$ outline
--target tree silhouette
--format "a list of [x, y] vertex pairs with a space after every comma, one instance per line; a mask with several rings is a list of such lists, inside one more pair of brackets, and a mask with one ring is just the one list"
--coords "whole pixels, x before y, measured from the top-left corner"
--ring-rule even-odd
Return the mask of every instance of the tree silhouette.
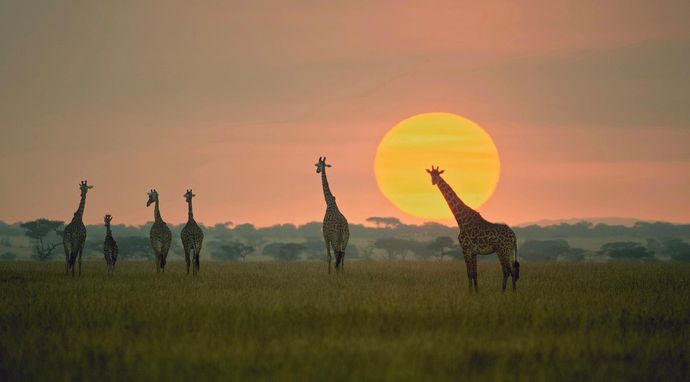
[[690, 261], [690, 244], [679, 238], [665, 238], [660, 240], [652, 239], [648, 239], [647, 244], [647, 248], [661, 255], [670, 257], [672, 260], [686, 262]]
[[15, 253], [11, 252], [6, 252], [1, 255], [0, 256], [0, 261], [12, 261], [16, 259], [17, 257]]
[[287, 243], [276, 242], [266, 245], [263, 249], [263, 255], [272, 257], [277, 260], [284, 261], [293, 261], [298, 260], [301, 254], [308, 252], [308, 248], [302, 244], [296, 243]]
[[[147, 259], [151, 259], [153, 256], [151, 252], [150, 241], [149, 237], [139, 236], [125, 236], [123, 237], [118, 237], [117, 242], [119, 249], [119, 256], [125, 259], [133, 259], [138, 257]], [[99, 245], [103, 245], [100, 242]]]
[[637, 242], [613, 242], [602, 245], [599, 254], [606, 255], [613, 259], [622, 260], [645, 260], [652, 259], [654, 253]]
[[384, 238], [378, 239], [374, 242], [374, 246], [385, 251], [388, 255], [388, 259], [392, 260], [398, 257], [402, 259], [405, 259], [407, 253], [413, 249], [415, 243], [411, 240], [407, 239], [402, 239], [393, 237]]
[[562, 239], [542, 240], [536, 240], [528, 239], [520, 246], [519, 253], [522, 257], [530, 261], [546, 261], [555, 260], [559, 258], [566, 259], [572, 261], [579, 261], [583, 260], [585, 251], [579, 248], [572, 248], [567, 241]]
[[445, 250], [453, 248], [455, 241], [451, 238], [447, 236], [439, 236], [428, 245], [428, 248], [438, 252], [438, 260], [442, 260], [445, 254]]
[[213, 253], [213, 257], [224, 261], [236, 261], [240, 259], [245, 262], [246, 256], [255, 251], [254, 247], [245, 244], [236, 240], [234, 240], [220, 246], [220, 251], [216, 251]]
[[41, 261], [47, 260], [53, 255], [53, 251], [62, 243], [45, 244], [44, 239], [49, 233], [54, 232], [57, 236], [61, 237], [63, 232], [59, 229], [65, 224], [61, 221], [57, 221], [45, 219], [36, 219], [38, 220], [23, 223], [19, 226], [26, 230], [25, 235], [35, 241], [34, 250], [35, 250], [34, 257]]
[[384, 226], [382, 227], [386, 228], [394, 228], [401, 225], [401, 221], [397, 218], [393, 217], [378, 217], [374, 216], [366, 219], [366, 221], [374, 224], [378, 227]]

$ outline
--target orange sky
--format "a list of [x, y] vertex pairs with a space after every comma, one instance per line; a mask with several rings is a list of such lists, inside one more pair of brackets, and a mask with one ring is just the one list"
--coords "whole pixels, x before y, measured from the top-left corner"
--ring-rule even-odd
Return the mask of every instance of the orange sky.
[[162, 216], [171, 223], [186, 221], [185, 188], [195, 189], [195, 217], [206, 224], [229, 221], [265, 225], [321, 220], [325, 209], [320, 182], [313, 165], [322, 154], [333, 164], [328, 174], [340, 207], [351, 222], [363, 222], [367, 216], [396, 216], [407, 222], [422, 222], [399, 212], [380, 194], [373, 176], [373, 159], [379, 139], [400, 120], [418, 113], [440, 111], [455, 113], [475, 121], [493, 137], [501, 158], [501, 178], [494, 195], [480, 210], [487, 219], [515, 224], [543, 219], [614, 216], [689, 223], [690, 155], [690, 3], [532, 1], [529, 5], [501, 2], [441, 2], [357, 1], [336, 5], [316, 1], [209, 3], [203, 5], [164, 1], [147, 5], [85, 2], [38, 4], [0, 3], [0, 173], [0, 219], [12, 222], [42, 217], [69, 220], [78, 204], [78, 181], [85, 179], [96, 186], [88, 195], [85, 222], [100, 223], [106, 211], [114, 215], [114, 222], [136, 224], [152, 219], [153, 211], [145, 207], [147, 190], [155, 186], [160, 194]]

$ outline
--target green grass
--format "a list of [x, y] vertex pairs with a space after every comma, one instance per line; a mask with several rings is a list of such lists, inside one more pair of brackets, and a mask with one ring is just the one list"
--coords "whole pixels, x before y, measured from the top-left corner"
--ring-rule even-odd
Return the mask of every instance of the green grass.
[[244, 380], [493, 380], [689, 380], [690, 266], [674, 264], [523, 264], [517, 293], [501, 293], [498, 264], [480, 264], [478, 295], [469, 295], [464, 264], [456, 262], [348, 262], [345, 274], [327, 276], [324, 263], [203, 263], [200, 278], [184, 276], [184, 263], [170, 263], [166, 274], [156, 275], [150, 263], [119, 263], [114, 277], [108, 277], [101, 262], [86, 263], [82, 278], [65, 277], [60, 263], [13, 262], [0, 264], [0, 380], [188, 380], [199, 379]]

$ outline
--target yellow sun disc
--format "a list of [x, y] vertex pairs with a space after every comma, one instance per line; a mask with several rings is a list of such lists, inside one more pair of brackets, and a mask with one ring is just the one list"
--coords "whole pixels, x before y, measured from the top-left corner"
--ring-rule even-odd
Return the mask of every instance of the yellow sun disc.
[[465, 118], [449, 113], [427, 113], [416, 115], [399, 123], [388, 132], [378, 145], [374, 166], [376, 180], [381, 191], [388, 200], [404, 212], [417, 217], [431, 219], [444, 219], [453, 217], [437, 186], [431, 185], [431, 177], [425, 170], [434, 165], [445, 171], [442, 176], [466, 204], [476, 209], [488, 200], [494, 191], [500, 175], [500, 162], [496, 147], [490, 136], [477, 124]]

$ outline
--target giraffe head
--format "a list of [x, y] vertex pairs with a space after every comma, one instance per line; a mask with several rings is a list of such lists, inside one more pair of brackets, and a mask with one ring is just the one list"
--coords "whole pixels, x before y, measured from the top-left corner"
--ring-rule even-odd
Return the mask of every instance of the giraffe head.
[[331, 167], [331, 165], [326, 164], [326, 157], [320, 157], [318, 162], [314, 165], [318, 168], [316, 168], [316, 173], [320, 173], [325, 170], [325, 167]]
[[106, 227], [109, 227], [112, 219], [112, 216], [110, 214], [106, 214], [104, 217], [104, 223]]
[[88, 185], [86, 180], [80, 182], [80, 188], [81, 196], [84, 197], [85, 197], [89, 189], [93, 188], [93, 186], [92, 185]]
[[192, 189], [188, 189], [184, 195], [183, 195], [187, 203], [191, 203], [193, 197], [197, 196], [196, 195], [192, 193]]
[[148, 194], [148, 196], [147, 207], [151, 205], [153, 203], [158, 201], [158, 194], [156, 190], [152, 188]]
[[439, 170], [439, 167], [434, 168], [433, 164], [431, 170], [427, 169], [426, 171], [431, 175], [432, 185], [436, 185], [440, 180], [441, 179], [440, 175], [444, 173], [444, 170]]

